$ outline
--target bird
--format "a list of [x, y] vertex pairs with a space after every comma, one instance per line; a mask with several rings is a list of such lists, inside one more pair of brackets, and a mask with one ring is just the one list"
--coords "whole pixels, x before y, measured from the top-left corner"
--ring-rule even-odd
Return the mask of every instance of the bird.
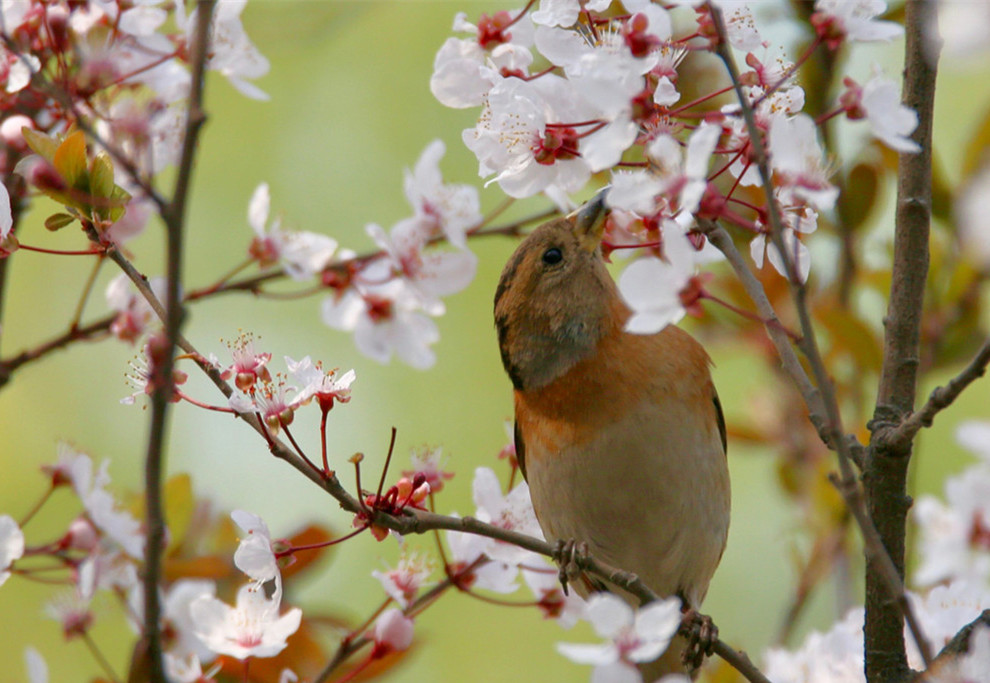
[[[635, 574], [660, 597], [679, 596], [685, 612], [697, 614], [727, 542], [730, 512], [730, 487], [723, 411], [711, 377], [711, 361], [702, 344], [673, 324], [654, 334], [634, 334], [624, 330], [631, 313], [607, 269], [601, 246], [608, 209], [603, 191], [576, 212], [544, 223], [529, 234], [506, 262], [494, 296], [494, 317], [502, 363], [513, 387], [515, 416], [514, 439], [519, 467], [528, 484], [535, 515], [549, 542], [577, 544], [598, 560]], [[661, 658], [640, 668], [645, 680], [653, 680], [666, 673], [695, 673], [702, 658], [681, 635]], [[588, 576], [571, 584], [584, 597], [606, 586]], [[637, 598], [612, 588], [635, 608]]]

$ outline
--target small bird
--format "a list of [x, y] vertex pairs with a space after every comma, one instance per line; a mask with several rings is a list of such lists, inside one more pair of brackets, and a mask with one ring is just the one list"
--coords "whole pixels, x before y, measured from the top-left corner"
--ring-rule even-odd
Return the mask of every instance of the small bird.
[[[494, 311], [502, 362], [514, 388], [516, 451], [520, 468], [528, 483], [536, 515], [548, 541], [581, 544], [594, 558], [638, 575], [657, 595], [681, 597], [686, 612], [700, 608], [727, 541], [730, 505], [725, 425], [720, 403], [710, 375], [710, 358], [699, 343], [674, 325], [650, 335], [630, 334], [623, 329], [631, 314], [606, 268], [601, 249], [606, 213], [602, 192], [579, 211], [540, 226], [521, 243], [504, 268], [495, 294]], [[679, 636], [660, 659], [640, 669], [649, 682], [669, 672], [692, 673], [701, 660], [682, 662], [687, 640]], [[582, 596], [605, 587], [586, 577], [572, 584]], [[634, 606], [637, 601], [631, 594], [622, 596]]]

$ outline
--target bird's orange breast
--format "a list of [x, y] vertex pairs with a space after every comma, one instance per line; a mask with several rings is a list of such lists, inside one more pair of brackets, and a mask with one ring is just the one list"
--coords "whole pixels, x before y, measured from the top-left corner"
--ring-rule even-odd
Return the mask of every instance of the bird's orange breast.
[[625, 333], [618, 327], [602, 339], [595, 355], [577, 364], [563, 376], [543, 388], [515, 392], [516, 421], [527, 446], [527, 457], [553, 456], [563, 449], [577, 447], [589, 442], [602, 430], [619, 422], [631, 412], [641, 409], [644, 403], [663, 404], [670, 402], [697, 404], [698, 410], [712, 414], [714, 424], [713, 390], [708, 370], [709, 357], [700, 345], [678, 328], [672, 326], [655, 335], [637, 335]]

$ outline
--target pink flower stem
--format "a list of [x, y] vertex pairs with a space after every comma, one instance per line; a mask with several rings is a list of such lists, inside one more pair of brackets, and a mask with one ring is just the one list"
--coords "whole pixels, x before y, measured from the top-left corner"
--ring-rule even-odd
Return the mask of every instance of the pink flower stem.
[[679, 116], [683, 111], [721, 95], [732, 90], [734, 86], [730, 85], [706, 95], [700, 97], [675, 109], [668, 112], [668, 116]]
[[397, 432], [397, 429], [393, 426], [391, 429], [391, 433], [390, 442], [385, 463], [383, 467], [376, 495], [376, 501], [380, 500], [387, 473], [394, 450]]
[[84, 310], [85, 305], [94, 286], [100, 268], [103, 262], [103, 255], [100, 255], [90, 273], [84, 286], [82, 295], [80, 298], [70, 323], [70, 329], [74, 330], [78, 329]]
[[107, 675], [110, 681], [114, 683], [120, 683], [121, 679], [116, 674], [105, 657], [91, 637], [88, 632], [84, 631], [81, 635], [82, 639], [99, 665]]
[[[740, 308], [712, 294], [703, 288], [699, 294], [699, 298], [711, 301], [749, 320], [765, 325], [771, 323], [757, 314]], [[794, 342], [800, 342], [802, 338], [800, 335], [778, 322], [779, 329], [786, 333]]]
[[353, 680], [376, 659], [378, 658], [375, 648], [373, 648], [371, 653], [366, 657], [357, 665], [343, 676], [336, 681], [336, 683], [347, 683]]
[[275, 553], [275, 557], [279, 558], [292, 555], [297, 552], [301, 551], [318, 549], [335, 545], [350, 539], [358, 535], [368, 529], [369, 527], [365, 525], [341, 537], [325, 542], [291, 547], [287, 550]]
[[177, 388], [175, 390], [176, 395], [182, 400], [184, 400], [198, 407], [212, 411], [233, 414], [237, 414], [236, 411], [229, 407], [217, 406], [204, 403], [185, 394]]
[[503, 30], [510, 28], [512, 26], [521, 20], [532, 7], [535, 4], [536, 0], [529, 0], [525, 6], [520, 11], [512, 20], [510, 23], [505, 26]]
[[28, 512], [19, 523], [19, 526], [22, 530], [26, 525], [35, 515], [49, 498], [55, 489], [54, 485], [51, 485], [42, 496]]
[[827, 111], [819, 115], [815, 120], [816, 125], [820, 126], [829, 120], [846, 112], [845, 108], [840, 106], [830, 111]]
[[90, 255], [99, 255], [101, 256], [105, 254], [105, 250], [101, 249], [79, 250], [74, 251], [72, 250], [55, 250], [27, 245], [23, 243], [18, 243], [18, 249], [51, 255], [77, 256]]
[[249, 258], [244, 261], [233, 268], [226, 274], [217, 280], [214, 284], [202, 289], [190, 291], [185, 298], [186, 301], [192, 301], [221, 291], [225, 285], [239, 273], [251, 265], [254, 261]]
[[[732, 158], [727, 162], [717, 171], [710, 176], [708, 180], [713, 180], [729, 169], [734, 162], [741, 156], [744, 150], [742, 149], [736, 152]], [[735, 189], [738, 184], [738, 177], [729, 193], [730, 195]]]
[[299, 455], [307, 464], [312, 469], [318, 474], [322, 474], [321, 470], [311, 461], [297, 443], [290, 431], [288, 425], [283, 425], [283, 430], [293, 447]]
[[320, 427], [323, 468], [323, 475], [328, 478], [334, 474], [329, 468], [328, 459], [327, 435], [326, 430], [327, 419], [330, 408], [323, 408], [322, 413]]

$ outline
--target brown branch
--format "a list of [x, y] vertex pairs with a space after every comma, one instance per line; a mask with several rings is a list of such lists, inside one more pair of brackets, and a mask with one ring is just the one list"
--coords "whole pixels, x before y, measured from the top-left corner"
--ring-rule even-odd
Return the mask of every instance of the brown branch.
[[[898, 547], [888, 546], [891, 536], [889, 528], [878, 529], [878, 513], [890, 517], [890, 512], [878, 510], [872, 497], [860, 487], [852, 466], [855, 456], [844, 430], [835, 390], [823, 361], [807, 303], [807, 288], [798, 276], [796, 268], [783, 240], [784, 224], [772, 191], [772, 179], [767, 152], [755, 119], [755, 114], [743, 91], [735, 61], [728, 43], [724, 20], [719, 8], [708, 3], [718, 38], [716, 52], [730, 76], [737, 95], [767, 200], [771, 238], [784, 262], [803, 336], [799, 346], [807, 359], [823, 402], [826, 416], [824, 441], [837, 452], [840, 476], [832, 479], [861, 530], [867, 561], [867, 591], [866, 620], [882, 637], [886, 644], [899, 649], [903, 663], [902, 673], [897, 655], [888, 659], [880, 647], [872, 647], [867, 634], [866, 655], [868, 681], [872, 683], [892, 674], [906, 678], [908, 671], [904, 646], [903, 627], [905, 619], [926, 664], [930, 661], [930, 648], [906, 598], [903, 582], [904, 507]], [[864, 459], [864, 480], [869, 489], [870, 457]], [[913, 46], [917, 54], [923, 54], [924, 46], [919, 43]], [[892, 616], [897, 626], [884, 618]]]
[[[881, 374], [873, 419], [870, 423], [871, 439], [863, 480], [869, 512], [900, 577], [904, 576], [904, 563], [907, 513], [911, 502], [907, 494], [907, 475], [913, 439], [895, 438], [898, 424], [913, 412], [916, 396], [920, 348], [920, 327], [929, 262], [929, 240], [931, 209], [931, 159], [937, 52], [929, 35], [936, 20], [933, 1], [917, 0], [905, 4], [906, 43], [905, 48], [904, 103], [918, 113], [919, 123], [911, 138], [921, 147], [919, 153], [899, 155], [891, 290], [884, 324], [885, 334]], [[906, 680], [911, 674], [906, 655], [901, 611], [888, 600], [882, 577], [873, 564], [867, 565], [865, 641], [867, 681], [872, 682]]]
[[932, 674], [938, 675], [945, 673], [945, 669], [949, 667], [959, 658], [971, 652], [970, 640], [974, 631], [981, 627], [990, 629], [990, 610], [984, 610], [979, 616], [963, 627], [943, 648], [935, 658], [928, 670], [919, 677], [920, 682], [934, 681]]
[[902, 448], [906, 445], [910, 449], [910, 443], [920, 429], [931, 426], [937, 413], [951, 405], [967, 386], [985, 374], [990, 361], [990, 340], [987, 340], [966, 368], [944, 386], [940, 386], [933, 390], [924, 406], [917, 411], [909, 414], [901, 423], [884, 434], [885, 441], [896, 447]]
[[157, 370], [160, 381], [154, 386], [150, 399], [151, 406], [150, 429], [145, 465], [146, 543], [143, 581], [144, 591], [144, 637], [147, 643], [147, 663], [152, 683], [166, 683], [161, 632], [159, 590], [165, 539], [164, 510], [162, 491], [168, 411], [174, 390], [173, 375], [176, 349], [184, 316], [180, 295], [181, 285], [184, 226], [190, 179], [199, 133], [205, 119], [202, 109], [203, 88], [210, 34], [210, 26], [215, 0], [198, 0], [195, 33], [191, 49], [191, 65], [192, 81], [182, 148], [175, 188], [171, 200], [161, 213], [166, 226], [167, 248], [167, 291], [164, 323], [165, 347], [160, 353], [161, 366]]

